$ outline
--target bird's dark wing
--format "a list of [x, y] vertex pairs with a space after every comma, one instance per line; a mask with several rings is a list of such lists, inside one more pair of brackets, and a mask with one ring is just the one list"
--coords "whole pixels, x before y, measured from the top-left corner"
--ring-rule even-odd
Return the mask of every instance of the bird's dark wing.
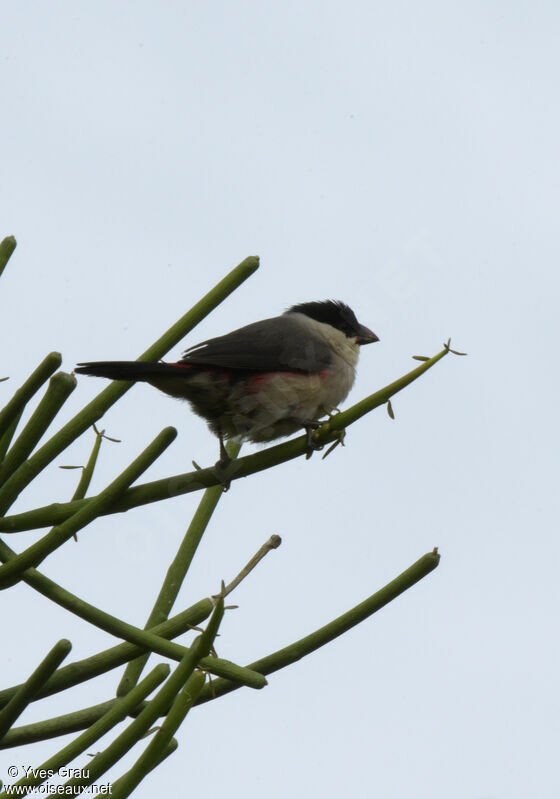
[[207, 340], [186, 350], [180, 362], [234, 369], [253, 371], [294, 371], [310, 373], [319, 372], [331, 364], [331, 355], [328, 347], [321, 339], [310, 337], [306, 325], [301, 323], [297, 316], [287, 314], [250, 324], [223, 336]]

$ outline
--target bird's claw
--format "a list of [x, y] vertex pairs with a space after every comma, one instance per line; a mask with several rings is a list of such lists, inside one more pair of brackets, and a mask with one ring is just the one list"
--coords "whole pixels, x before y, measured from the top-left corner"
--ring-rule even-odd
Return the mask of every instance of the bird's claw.
[[322, 406], [323, 413], [329, 417], [329, 420], [341, 413], [341, 409], [337, 407], [333, 406], [328, 408], [324, 406]]
[[229, 490], [231, 483], [231, 477], [225, 477], [224, 471], [228, 466], [231, 461], [231, 459], [224, 461], [221, 457], [214, 466], [213, 471], [214, 474], [222, 486], [224, 492], [227, 492]]
[[[313, 440], [313, 435], [316, 430], [324, 427], [328, 430], [330, 420], [341, 412], [339, 408], [335, 407], [327, 408], [323, 406], [322, 411], [328, 416], [328, 420], [324, 422], [320, 422], [316, 421], [310, 422], [305, 425], [306, 433], [306, 447], [307, 445], [306, 459], [310, 458], [314, 451], [319, 451], [324, 448], [324, 444], [319, 444]], [[329, 448], [322, 457], [322, 459], [326, 458], [339, 444], [344, 446], [344, 439], [346, 434], [346, 430], [342, 430], [337, 433], [336, 438]]]
[[222, 472], [228, 468], [232, 461], [232, 459], [226, 449], [223, 436], [219, 434], [220, 456], [214, 467], [214, 473], [221, 484], [225, 493], [229, 490], [231, 483], [231, 478], [226, 478]]

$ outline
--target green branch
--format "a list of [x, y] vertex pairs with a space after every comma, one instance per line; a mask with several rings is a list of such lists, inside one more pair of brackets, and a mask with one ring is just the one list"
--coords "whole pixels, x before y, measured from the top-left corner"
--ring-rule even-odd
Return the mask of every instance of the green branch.
[[[37, 699], [59, 692], [119, 666], [145, 653], [146, 648], [127, 642], [113, 647], [59, 669], [49, 680], [37, 695]], [[120, 620], [83, 601], [34, 569], [28, 569], [24, 576], [24, 581], [48, 598], [94, 624], [98, 618], [108, 632], [117, 631]], [[166, 639], [172, 639], [197, 625], [211, 613], [215, 603], [215, 597], [202, 600], [170, 619], [149, 628], [149, 632]], [[263, 688], [267, 681], [259, 674], [220, 658], [203, 658], [199, 665], [210, 672], [254, 688]], [[281, 538], [273, 535], [259, 550], [226, 588], [226, 596], [249, 574], [268, 552], [278, 547]], [[10, 701], [21, 686], [15, 686], [0, 691], [0, 708]], [[9, 555], [12, 551], [0, 541], [0, 551]], [[184, 650], [179, 648], [176, 659], [180, 659]]]
[[[116, 698], [106, 702], [77, 711], [30, 724], [12, 728], [0, 742], [0, 749], [16, 747], [67, 734], [88, 728], [98, 720], [121, 699]], [[236, 683], [238, 687], [244, 686], [256, 689], [261, 689], [267, 685], [266, 678], [261, 674], [245, 667], [239, 666], [228, 661], [210, 656], [199, 658], [198, 665], [202, 671], [217, 675], [231, 683]], [[131, 692], [125, 696], [130, 696]]]
[[103, 491], [60, 526], [56, 527], [20, 554], [9, 557], [7, 562], [0, 566], [0, 588], [4, 588], [11, 584], [14, 579], [19, 579], [27, 568], [36, 566], [48, 555], [61, 546], [79, 530], [83, 528], [109, 508], [114, 502], [162, 453], [173, 441], [177, 434], [175, 428], [169, 427], [164, 429], [144, 451]]
[[126, 799], [148, 773], [152, 771], [161, 761], [174, 735], [195, 703], [204, 685], [205, 677], [201, 672], [193, 672], [175, 699], [166, 717], [158, 731], [130, 770], [112, 784], [112, 798], [117, 799]]
[[102, 703], [40, 722], [12, 728], [0, 742], [0, 750], [12, 748], [87, 729], [121, 700], [114, 698]]
[[25, 682], [16, 691], [7, 705], [0, 712], [0, 741], [25, 709], [29, 703], [33, 701], [60, 664], [67, 656], [71, 649], [71, 644], [67, 639], [62, 639], [55, 645]]
[[[58, 669], [35, 696], [36, 700], [46, 697], [75, 686], [120, 666], [145, 652], [145, 648], [128, 642], [124, 642], [83, 659], [69, 664]], [[164, 639], [172, 639], [184, 633], [204, 621], [210, 614], [214, 606], [210, 599], [204, 599], [166, 621], [150, 629], [151, 632]], [[0, 708], [4, 707], [22, 686], [18, 685], [0, 691]]]
[[51, 377], [48, 389], [29, 420], [13, 445], [6, 455], [0, 467], [0, 486], [21, 465], [33, 450], [40, 439], [53, 420], [60, 409], [77, 385], [75, 377], [64, 372], [60, 372]]
[[[202, 673], [196, 672], [191, 674], [173, 702], [162, 725], [132, 768], [119, 779], [113, 794], [118, 799], [125, 799], [162, 758], [173, 736], [194, 704], [204, 685], [205, 677]], [[224, 588], [222, 584], [222, 593], [206, 629], [201, 636], [198, 643], [200, 651], [203, 656], [208, 654], [213, 645], [224, 611]]]
[[[0, 531], [11, 533], [50, 526], [54, 528], [18, 555], [0, 538], [0, 590], [21, 580], [68, 611], [124, 641], [90, 657], [59, 667], [71, 648], [69, 642], [61, 640], [22, 684], [0, 691], [0, 750], [85, 729], [82, 734], [39, 767], [46, 775], [72, 761], [127, 716], [134, 717], [120, 734], [88, 763], [88, 769], [62, 786], [69, 792], [87, 788], [129, 751], [161, 716], [164, 720], [132, 767], [114, 782], [112, 795], [119, 799], [127, 798], [142, 779], [178, 747], [174, 735], [192, 707], [222, 696], [243, 685], [259, 689], [267, 684], [265, 675], [286, 667], [338, 637], [386, 605], [437, 567], [440, 558], [436, 550], [427, 554], [363, 602], [307, 636], [245, 667], [215, 656], [214, 641], [223, 618], [225, 597], [270, 549], [279, 545], [279, 536], [272, 536], [227, 588], [222, 581], [220, 593], [168, 618], [225, 484], [308, 453], [307, 436], [302, 436], [239, 459], [239, 444], [229, 441], [228, 450], [234, 458], [226, 468], [210, 467], [183, 474], [130, 487], [176, 436], [176, 430], [168, 428], [126, 469], [96, 496], [86, 498], [103, 435], [95, 427], [95, 422], [134, 385], [129, 381], [114, 381], [39, 448], [35, 448], [76, 384], [74, 376], [60, 373], [51, 378], [50, 386], [13, 444], [11, 443], [27, 403], [60, 365], [60, 355], [51, 352], [0, 412], [0, 514], [5, 514], [29, 483], [93, 423], [97, 438], [72, 500], [0, 518]], [[207, 488], [169, 568], [143, 630], [84, 601], [36, 570], [37, 565], [97, 517]], [[90, 679], [128, 662], [115, 699], [61, 716], [18, 727], [11, 726], [28, 704]], [[314, 449], [333, 443], [326, 455], [342, 440], [345, 429], [378, 406], [386, 404], [390, 417], [394, 418], [390, 399], [452, 351], [449, 342], [433, 358], [416, 357], [422, 365], [342, 412], [333, 413], [311, 436]], [[157, 361], [258, 268], [258, 258], [246, 258], [138, 358]], [[150, 652], [179, 661], [172, 674], [164, 663], [138, 682]], [[186, 646], [172, 640], [206, 620], [206, 629]], [[0, 275], [16, 243], [10, 237], [0, 244]], [[37, 788], [46, 778], [35, 771], [19, 782], [18, 787]], [[205, 686], [205, 671], [219, 677]], [[146, 697], [159, 685], [156, 695], [147, 702]]]
[[105, 750], [94, 757], [88, 765], [88, 776], [75, 778], [65, 783], [65, 787], [85, 787], [95, 782], [113, 765], [124, 756], [139, 739], [144, 736], [157, 718], [167, 713], [176, 696], [193, 673], [200, 658], [207, 655], [211, 647], [223, 614], [223, 598], [217, 604], [209, 621], [206, 630], [185, 653], [184, 657], [153, 699], [148, 703], [137, 717]]
[[17, 245], [16, 239], [12, 236], [9, 236], [4, 238], [0, 244], [0, 276], [1, 276], [7, 264]]
[[[120, 619], [83, 600], [42, 575], [34, 569], [27, 569], [22, 578], [40, 593], [71, 612], [95, 626], [115, 636], [138, 646], [144, 651], [154, 652], [179, 662], [184, 656], [186, 648], [165, 639], [148, 630], [143, 630]], [[211, 673], [237, 680], [251, 687], [260, 688], [267, 684], [250, 670], [220, 658], [208, 657], [201, 660], [200, 665]], [[0, 556], [3, 560], [5, 555], [6, 545], [1, 542]]]
[[[176, 599], [201, 540], [216, 507], [223, 494], [222, 487], [213, 487], [205, 491], [175, 557], [169, 567], [166, 576], [154, 605], [144, 628], [150, 628], [166, 620]], [[117, 692], [118, 696], [126, 694], [138, 680], [147, 660], [150, 655], [146, 654], [129, 663], [118, 686]], [[231, 442], [227, 445], [230, 457], [235, 458], [240, 450], [241, 445]]]
[[[328, 643], [372, 615], [435, 569], [439, 563], [440, 555], [435, 550], [425, 555], [384, 587], [346, 613], [307, 636], [280, 650], [251, 663], [246, 668], [252, 672], [264, 675], [272, 673], [293, 663]], [[111, 708], [117, 700], [111, 700], [102, 704], [51, 719], [13, 729], [8, 733], [0, 745], [0, 749], [24, 744], [72, 732], [89, 727]], [[241, 683], [218, 678], [202, 690], [197, 704], [212, 700], [239, 688]], [[122, 651], [122, 647], [130, 645], [122, 644], [113, 648], [113, 652]], [[200, 659], [201, 665], [214, 659], [209, 657]]]
[[[193, 492], [242, 478], [296, 458], [307, 453], [306, 435], [235, 460], [218, 475], [214, 467], [207, 468], [154, 481], [130, 488], [108, 513], [120, 513], [139, 506]], [[399, 379], [365, 398], [350, 408], [331, 417], [314, 435], [315, 443], [322, 445], [337, 440], [344, 429], [375, 408], [387, 403], [390, 398], [417, 379], [440, 360], [450, 351], [446, 346], [442, 351]], [[94, 498], [90, 498], [68, 503], [57, 503], [0, 519], [0, 532], [13, 533], [53, 524], [59, 524]]]
[[23, 413], [23, 407], [15, 416], [7, 427], [2, 435], [0, 435], [0, 463], [2, 462], [10, 445], [20, 420]]
[[[28, 460], [24, 462], [5, 484], [0, 491], [0, 513], [5, 513], [23, 490], [41, 471], [71, 443], [94, 423], [103, 416], [106, 411], [134, 385], [128, 381], [115, 381], [105, 389], [66, 424]], [[247, 258], [235, 268], [137, 359], [140, 360], [159, 360], [173, 347], [194, 327], [255, 271], [259, 264], [258, 258], [253, 256]], [[3, 418], [0, 413], [0, 436], [3, 431], [1, 424]]]
[[[168, 676], [170, 670], [166, 664], [159, 664], [126, 697], [112, 702], [110, 707], [84, 732], [66, 746], [35, 769], [35, 776], [25, 777], [14, 784], [18, 787], [34, 787], [44, 783], [48, 776], [41, 776], [41, 772], [46, 775], [50, 772], [57, 773], [59, 769], [71, 762], [94, 744], [104, 735], [122, 721]], [[1, 792], [0, 799], [7, 799], [9, 793]]]
[[[93, 425], [95, 433], [95, 438], [91, 453], [88, 459], [86, 466], [82, 468], [82, 473], [75, 491], [72, 497], [72, 501], [84, 498], [90, 485], [99, 454], [102, 441], [105, 438], [104, 431], [100, 431]], [[73, 467], [59, 467], [62, 468], [75, 468]]]
[[[333, 640], [372, 615], [435, 569], [439, 563], [440, 557], [436, 549], [425, 555], [388, 584], [358, 605], [321, 628], [288, 646], [250, 664], [248, 668], [264, 675], [270, 674], [295, 662]], [[209, 701], [237, 689], [239, 686], [220, 679], [213, 681], [211, 690], [207, 686], [200, 695], [199, 703]]]
[[23, 384], [14, 394], [12, 398], [0, 412], [0, 437], [3, 436], [10, 426], [15, 418], [19, 416], [29, 401], [54, 372], [60, 367], [62, 360], [60, 353], [52, 352], [44, 358], [44, 359]]

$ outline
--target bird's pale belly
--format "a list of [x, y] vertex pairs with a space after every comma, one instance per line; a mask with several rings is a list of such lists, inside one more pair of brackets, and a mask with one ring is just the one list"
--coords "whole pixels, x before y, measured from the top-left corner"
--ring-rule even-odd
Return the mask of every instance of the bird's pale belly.
[[345, 363], [336, 372], [328, 371], [313, 375], [293, 373], [273, 373], [258, 376], [257, 383], [247, 391], [245, 386], [230, 394], [228, 411], [221, 416], [219, 425], [227, 438], [238, 436], [254, 442], [265, 442], [294, 433], [311, 421], [319, 419], [345, 399], [354, 381], [354, 369]]

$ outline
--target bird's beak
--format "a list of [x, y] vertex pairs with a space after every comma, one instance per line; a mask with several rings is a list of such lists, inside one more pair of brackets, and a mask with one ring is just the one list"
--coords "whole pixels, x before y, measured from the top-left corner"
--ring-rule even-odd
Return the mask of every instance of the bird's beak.
[[360, 326], [358, 334], [356, 338], [357, 344], [362, 345], [376, 342], [380, 341], [379, 340], [378, 336], [371, 330], [364, 326]]

